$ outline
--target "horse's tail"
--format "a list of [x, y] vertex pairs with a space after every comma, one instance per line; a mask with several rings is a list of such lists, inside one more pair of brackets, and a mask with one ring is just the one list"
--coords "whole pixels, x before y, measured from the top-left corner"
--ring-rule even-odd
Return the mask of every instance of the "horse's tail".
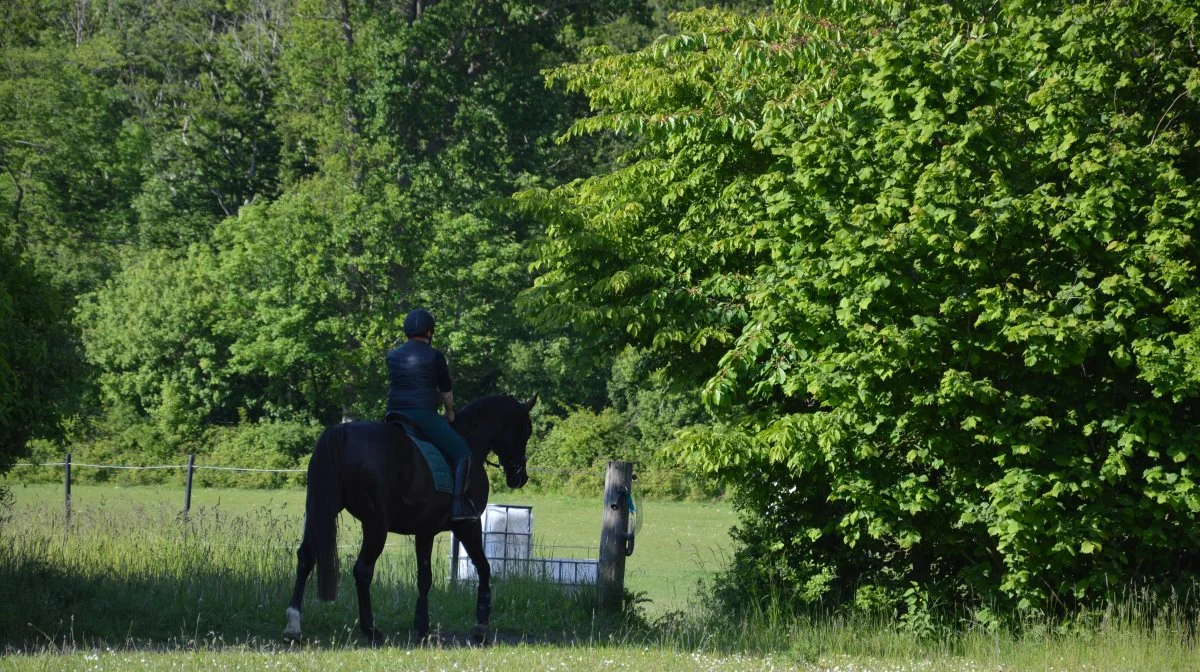
[[341, 426], [325, 429], [318, 440], [309, 463], [306, 502], [305, 541], [311, 544], [316, 556], [318, 596], [323, 601], [336, 600], [339, 570], [336, 549], [336, 516], [340, 512], [342, 495], [337, 458], [345, 441], [345, 431]]

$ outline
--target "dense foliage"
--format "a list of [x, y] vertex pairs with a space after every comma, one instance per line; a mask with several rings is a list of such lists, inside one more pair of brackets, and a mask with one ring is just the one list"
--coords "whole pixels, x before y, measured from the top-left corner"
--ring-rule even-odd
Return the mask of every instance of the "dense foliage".
[[[0, 6], [0, 473], [31, 449], [47, 460], [68, 449], [96, 462], [159, 462], [193, 452], [214, 464], [300, 466], [317, 430], [344, 417], [378, 417], [386, 387], [382, 360], [408, 308], [432, 308], [463, 401], [491, 392], [540, 393], [534, 457], [544, 483], [592, 488], [603, 461], [620, 456], [640, 463], [642, 490], [671, 497], [714, 494], [702, 472], [737, 487], [740, 547], [723, 589], [742, 603], [749, 593], [926, 615], [941, 605], [973, 605], [979, 618], [1014, 609], [1062, 610], [1136, 585], [1166, 591], [1200, 575], [1200, 261], [1195, 240], [1200, 207], [1200, 62], [1197, 8], [1180, 0], [1048, 2], [1043, 1], [740, 0], [667, 18], [667, 11], [709, 5], [698, 0], [486, 0], [115, 0], [106, 3], [17, 0]], [[255, 475], [253, 485], [280, 485], [284, 477]]]
[[[70, 370], [55, 365], [57, 360], [70, 352], [71, 343], [61, 300], [47, 288], [45, 279], [15, 254], [0, 245], [0, 446], [24, 446], [32, 437], [56, 433], [56, 424], [63, 409], [60, 405], [70, 384]], [[0, 450], [0, 473], [9, 470], [19, 455], [16, 450]], [[0, 504], [5, 499], [0, 487]]]
[[1140, 585], [1165, 592], [1200, 577], [1200, 321], [1197, 225], [1200, 214], [1200, 22], [1193, 2], [830, 2], [794, 0], [756, 18], [705, 10], [681, 18], [682, 32], [639, 52], [561, 68], [554, 78], [590, 97], [595, 115], [574, 125], [568, 137], [615, 131], [637, 139], [623, 167], [523, 199], [549, 223], [537, 285], [525, 298], [547, 321], [652, 348], [675, 378], [698, 386], [723, 421], [687, 431], [680, 442], [691, 463], [739, 485], [741, 547], [727, 587], [741, 604], [748, 589], [804, 601], [902, 609], [913, 618], [939, 605], [974, 605], [984, 620], [997, 608], [1056, 610]]
[[[243, 466], [298, 466], [317, 427], [348, 417], [379, 417], [387, 384], [382, 357], [400, 335], [399, 321], [412, 306], [428, 307], [439, 317], [438, 344], [448, 355], [461, 402], [492, 392], [540, 393], [540, 434], [574, 411], [604, 413], [613, 355], [561, 330], [540, 330], [513, 307], [515, 296], [533, 283], [529, 268], [540, 223], [517, 210], [508, 196], [521, 188], [556, 185], [614, 160], [614, 138], [561, 146], [553, 140], [586, 111], [584, 98], [545, 86], [543, 70], [582, 59], [590, 47], [635, 50], [669, 27], [667, 11], [698, 6], [698, 0], [602, 0], [594, 2], [423, 0], [120, 0], [109, 2], [18, 0], [0, 6], [0, 235], [6, 248], [0, 388], [1, 472], [32, 445], [37, 461], [53, 461], [70, 449], [78, 460], [114, 463], [179, 463], [191, 451], [207, 462]], [[164, 478], [173, 473], [119, 474], [83, 471], [82, 478]], [[633, 444], [632, 417], [621, 416], [626, 438], [607, 450]], [[636, 453], [649, 460], [669, 431]], [[40, 340], [44, 327], [62, 332]]]

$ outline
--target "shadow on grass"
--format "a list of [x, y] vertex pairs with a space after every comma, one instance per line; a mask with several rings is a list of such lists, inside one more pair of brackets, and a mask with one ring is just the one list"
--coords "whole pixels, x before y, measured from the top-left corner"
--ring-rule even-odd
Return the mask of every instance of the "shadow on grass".
[[[68, 529], [61, 511], [29, 511], [13, 517], [0, 530], [0, 653], [123, 648], [165, 650], [231, 646], [286, 650], [281, 634], [295, 574], [294, 550], [302, 528], [301, 517], [266, 508], [232, 516], [216, 508], [195, 510], [186, 520], [166, 508], [111, 512], [100, 506], [75, 514]], [[448, 582], [446, 554], [435, 551], [435, 581], [430, 593], [431, 642], [418, 642], [412, 629], [415, 605], [415, 562], [410, 538], [391, 535], [371, 586], [376, 625], [389, 635], [384, 646], [473, 646], [475, 585]], [[575, 589], [527, 579], [494, 579], [491, 643], [571, 643], [596, 640], [644, 626], [636, 616], [605, 617], [594, 612], [595, 590], [587, 587]], [[303, 612], [304, 647], [335, 648], [366, 646], [357, 627], [357, 598], [350, 572], [358, 542], [358, 527], [344, 516], [339, 531], [340, 579], [338, 600], [328, 604], [315, 600], [315, 577], [310, 580]]]
[[[64, 653], [95, 650], [272, 652], [345, 650], [367, 647], [357, 628], [357, 601], [350, 572], [358, 542], [359, 528], [344, 517], [339, 539], [342, 567], [337, 601], [319, 604], [311, 583], [304, 609], [304, 639], [297, 647], [281, 640], [295, 569], [294, 553], [301, 527], [301, 515], [264, 507], [231, 516], [217, 507], [196, 510], [186, 520], [167, 508], [109, 509], [100, 505], [75, 514], [68, 529], [60, 511], [24, 509], [0, 525], [0, 654]], [[496, 646], [528, 644], [575, 649], [617, 647], [639, 650], [780, 656], [790, 666], [861, 667], [860, 661], [942, 661], [940, 667], [891, 669], [1087, 669], [1154, 670], [1195, 669], [1195, 639], [1167, 619], [1146, 620], [1150, 607], [1131, 604], [1128, 613], [1112, 612], [1076, 631], [1062, 631], [1051, 623], [1033, 623], [1017, 632], [964, 628], [924, 640], [891, 618], [868, 619], [835, 613], [802, 614], [778, 604], [747, 599], [738, 613], [704, 603], [646, 620], [631, 597], [632, 608], [613, 618], [595, 613], [595, 590], [569, 588], [530, 580], [510, 579], [494, 581], [491, 644]], [[398, 649], [473, 647], [475, 586], [448, 582], [447, 539], [435, 553], [435, 582], [429, 599], [434, 640], [419, 643], [413, 634], [415, 563], [410, 539], [393, 535], [377, 569], [372, 591], [377, 625], [390, 636], [382, 647]], [[52, 670], [62, 662], [55, 658], [46, 664]]]

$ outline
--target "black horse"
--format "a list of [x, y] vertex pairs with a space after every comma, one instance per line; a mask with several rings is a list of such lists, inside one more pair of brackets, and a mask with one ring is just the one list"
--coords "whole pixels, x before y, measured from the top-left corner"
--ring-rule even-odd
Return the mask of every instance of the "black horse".
[[[369, 590], [376, 562], [383, 549], [389, 531], [414, 536], [418, 566], [418, 590], [415, 625], [419, 637], [426, 638], [429, 630], [428, 593], [432, 583], [431, 556], [435, 534], [449, 529], [461, 540], [478, 574], [476, 639], [482, 640], [487, 634], [491, 608], [490, 569], [484, 553], [481, 521], [450, 522], [451, 495], [435, 491], [430, 469], [402, 429], [394, 424], [364, 421], [328, 427], [318, 440], [309, 464], [303, 540], [297, 552], [298, 564], [294, 591], [287, 612], [286, 639], [300, 640], [301, 605], [307, 577], [316, 564], [319, 598], [328, 602], [337, 598], [336, 515], [345, 508], [362, 523], [362, 544], [353, 572], [358, 595], [361, 631], [375, 643], [383, 638], [374, 623]], [[508, 487], [519, 488], [527, 483], [526, 446], [532, 430], [529, 414], [537, 398], [522, 402], [507, 396], [490, 396], [463, 407], [453, 425], [472, 449], [471, 473], [467, 496], [481, 512], [487, 503], [489, 486], [483, 466], [489, 451], [494, 452], [503, 466]]]

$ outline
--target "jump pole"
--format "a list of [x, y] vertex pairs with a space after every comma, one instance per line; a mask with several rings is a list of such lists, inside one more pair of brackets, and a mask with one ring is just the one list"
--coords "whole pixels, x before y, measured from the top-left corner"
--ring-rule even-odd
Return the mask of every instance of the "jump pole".
[[622, 608], [624, 575], [629, 514], [629, 499], [628, 494], [631, 490], [633, 477], [632, 463], [621, 461], [609, 461], [606, 470], [603, 516], [597, 579], [598, 607], [601, 611], [617, 612]]

